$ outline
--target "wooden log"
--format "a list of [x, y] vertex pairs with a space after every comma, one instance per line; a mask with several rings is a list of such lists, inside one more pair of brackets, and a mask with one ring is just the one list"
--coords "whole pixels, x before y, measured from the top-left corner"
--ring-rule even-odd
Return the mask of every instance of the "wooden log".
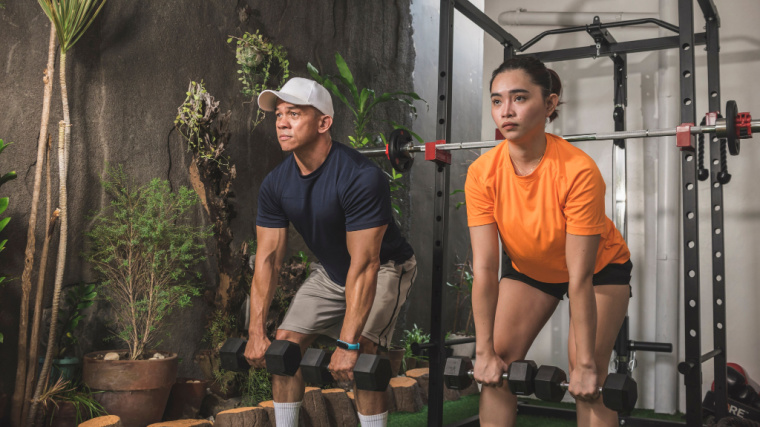
[[302, 424], [307, 427], [329, 427], [330, 423], [326, 404], [322, 393], [322, 389], [317, 387], [306, 387], [300, 416], [303, 421]]
[[[422, 391], [421, 395], [422, 395], [423, 404], [428, 405], [429, 379], [429, 368], [425, 368], [419, 368], [410, 370], [406, 372], [407, 377], [414, 378], [419, 384]], [[444, 401], [449, 401], [458, 400], [460, 397], [460, 392], [457, 390], [451, 390], [444, 386]]]
[[97, 417], [79, 424], [79, 427], [122, 427], [121, 421], [119, 417], [115, 415], [108, 415], [104, 416]]
[[226, 410], [218, 413], [213, 425], [217, 427], [270, 427], [274, 426], [274, 418], [270, 419], [265, 407], [243, 407]]
[[177, 420], [167, 421], [155, 423], [148, 425], [148, 427], [210, 427], [214, 424], [207, 420], [203, 419], [185, 419], [181, 420]]
[[423, 405], [428, 405], [429, 375], [429, 368], [417, 368], [415, 369], [411, 369], [406, 371], [406, 376], [415, 380], [419, 384], [420, 388], [420, 393]]
[[275, 426], [276, 425], [275, 420], [274, 401], [269, 400], [271, 401], [263, 401], [259, 403], [259, 406], [264, 408], [270, 421], [271, 426]]
[[359, 421], [355, 409], [354, 405], [351, 400], [343, 389], [328, 389], [322, 391], [327, 410], [330, 425], [334, 427], [356, 427]]
[[414, 378], [404, 377], [395, 377], [390, 380], [390, 388], [392, 389], [395, 402], [396, 410], [399, 412], [408, 412], [415, 413], [421, 410], [423, 405], [420, 386]]

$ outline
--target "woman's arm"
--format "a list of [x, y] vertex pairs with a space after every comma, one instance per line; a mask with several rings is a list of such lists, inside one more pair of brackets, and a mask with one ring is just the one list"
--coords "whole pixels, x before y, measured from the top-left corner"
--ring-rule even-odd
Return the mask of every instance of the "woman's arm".
[[499, 280], [498, 276], [499, 264], [499, 252], [498, 233], [496, 223], [474, 227], [470, 227], [470, 231], [473, 259], [473, 280], [472, 297], [473, 315], [475, 323], [477, 364], [475, 368], [475, 379], [485, 385], [495, 385], [501, 383], [501, 374], [506, 368], [500, 358], [494, 352], [494, 324], [499, 292]]
[[591, 398], [597, 395], [597, 367], [594, 359], [597, 318], [597, 312], [595, 296], [592, 280], [593, 276], [597, 250], [600, 239], [600, 235], [586, 236], [573, 235], [568, 233], [566, 239], [566, 257], [569, 276], [569, 286], [568, 293], [575, 344], [575, 364], [570, 381], [570, 391], [574, 396], [582, 398]]

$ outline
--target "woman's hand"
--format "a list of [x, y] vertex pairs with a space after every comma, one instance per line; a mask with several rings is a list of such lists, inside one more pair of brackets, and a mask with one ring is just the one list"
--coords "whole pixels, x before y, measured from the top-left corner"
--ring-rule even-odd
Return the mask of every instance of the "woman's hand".
[[502, 383], [502, 374], [507, 371], [508, 366], [504, 363], [502, 359], [493, 352], [489, 354], [483, 355], [478, 355], [474, 368], [474, 380], [485, 386], [500, 386]]
[[589, 401], [595, 400], [599, 397], [599, 393], [597, 384], [598, 378], [596, 366], [591, 367], [576, 367], [572, 372], [570, 376], [569, 387], [568, 392], [578, 400]]

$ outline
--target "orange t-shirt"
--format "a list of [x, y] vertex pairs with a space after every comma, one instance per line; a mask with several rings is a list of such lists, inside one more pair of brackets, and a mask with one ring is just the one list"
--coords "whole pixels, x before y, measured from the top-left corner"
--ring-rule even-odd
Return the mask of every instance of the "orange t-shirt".
[[569, 282], [565, 252], [566, 233], [577, 235], [601, 235], [594, 271], [598, 272], [610, 263], [624, 263], [630, 259], [630, 253], [620, 233], [605, 213], [605, 183], [593, 159], [581, 150], [558, 136], [546, 133], [547, 144], [544, 156], [535, 170], [527, 176], [517, 176], [511, 162], [506, 140], [476, 159], [469, 168], [465, 188], [468, 223], [470, 227], [496, 223], [503, 245], [516, 270], [536, 280], [549, 283]]

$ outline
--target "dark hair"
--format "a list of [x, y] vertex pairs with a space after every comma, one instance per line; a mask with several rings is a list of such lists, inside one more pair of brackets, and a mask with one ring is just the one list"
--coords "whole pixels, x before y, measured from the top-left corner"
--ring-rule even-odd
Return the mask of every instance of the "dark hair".
[[[554, 93], [559, 97], [561, 96], [562, 86], [559, 76], [554, 70], [548, 68], [537, 58], [530, 56], [518, 56], [509, 59], [502, 63], [498, 68], [493, 71], [489, 88], [492, 88], [494, 79], [501, 73], [512, 70], [523, 70], [531, 78], [532, 82], [542, 88], [542, 93], [545, 98]], [[558, 112], [556, 108], [550, 116], [548, 120], [553, 121], [558, 116]]]

